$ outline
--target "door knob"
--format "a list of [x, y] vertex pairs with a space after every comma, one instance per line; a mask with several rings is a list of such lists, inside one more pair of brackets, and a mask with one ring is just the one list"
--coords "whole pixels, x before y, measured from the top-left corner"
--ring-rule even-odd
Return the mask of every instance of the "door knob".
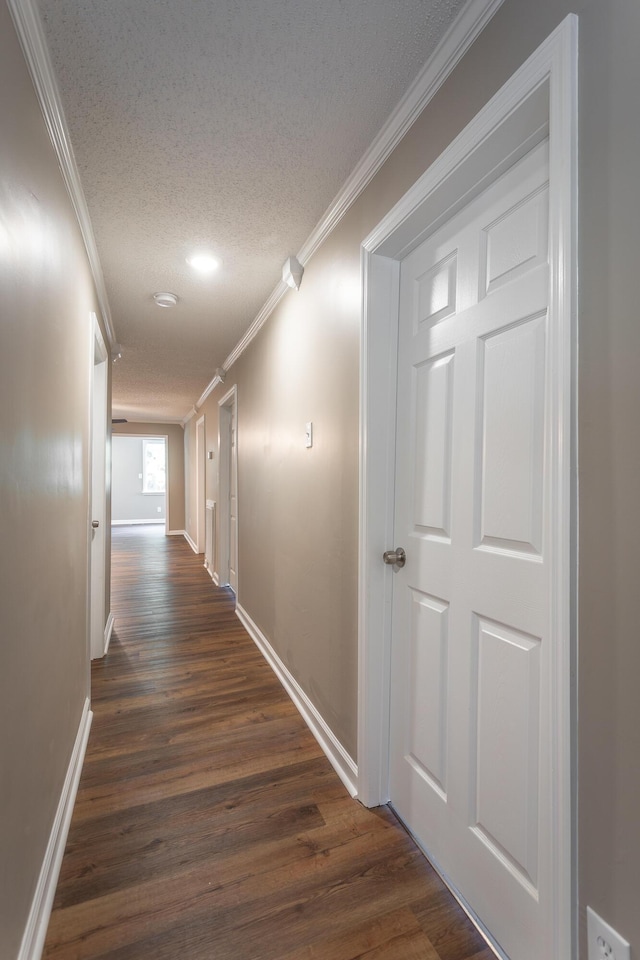
[[99, 527], [99, 521], [97, 520], [92, 520], [92, 527], [95, 529]]
[[389, 565], [395, 565], [402, 568], [406, 562], [406, 555], [405, 550], [401, 547], [399, 547], [394, 550], [385, 551], [383, 555], [383, 561]]

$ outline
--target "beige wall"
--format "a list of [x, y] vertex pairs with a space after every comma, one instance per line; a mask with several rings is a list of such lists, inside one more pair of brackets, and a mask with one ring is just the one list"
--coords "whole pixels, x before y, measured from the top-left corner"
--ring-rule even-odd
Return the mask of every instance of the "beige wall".
[[[640, 703], [636, 691], [640, 673], [637, 591], [638, 497], [640, 381], [636, 369], [640, 351], [636, 261], [640, 247], [640, 57], [640, 4], [635, 0], [508, 0], [352, 209], [307, 267], [300, 293], [289, 293], [256, 339], [202, 408], [207, 418], [207, 443], [217, 440], [217, 400], [235, 381], [238, 385], [239, 523], [239, 600], [271, 642], [350, 753], [356, 753], [356, 634], [358, 459], [359, 246], [364, 237], [473, 116], [570, 11], [580, 16], [580, 139], [579, 480], [580, 484], [579, 619], [579, 857], [581, 957], [585, 958], [584, 911], [590, 904], [640, 949]], [[312, 451], [302, 445], [304, 421], [314, 421], [315, 441]], [[208, 464], [207, 496], [216, 497], [216, 461]]]
[[182, 532], [185, 528], [185, 484], [183, 428], [180, 424], [147, 422], [143, 423], [129, 422], [125, 424], [112, 424], [113, 435], [164, 436], [168, 437], [167, 450], [167, 460], [169, 483], [169, 492], [167, 506], [167, 532], [171, 531]]
[[89, 511], [88, 469], [89, 382], [93, 337], [90, 315], [97, 305], [81, 237], [5, 3], [0, 3], [0, 363], [0, 807], [0, 957], [13, 960], [17, 955], [89, 686], [87, 599]]
[[[215, 459], [207, 462], [207, 496], [217, 500], [218, 402], [234, 383], [238, 384], [238, 488], [239, 522], [238, 599], [266, 636], [317, 706], [337, 736], [354, 756], [356, 747], [357, 613], [355, 572], [357, 565], [358, 385], [359, 325], [353, 309], [358, 300], [358, 240], [354, 237], [355, 278], [348, 262], [335, 263], [329, 249], [319, 252], [310, 265], [299, 293], [289, 295], [250, 349], [231, 370], [224, 385], [219, 385], [199, 412], [206, 414], [206, 448], [215, 450]], [[314, 423], [314, 446], [309, 450], [304, 447], [304, 425], [308, 419]], [[327, 270], [333, 273], [330, 285], [325, 284]]]

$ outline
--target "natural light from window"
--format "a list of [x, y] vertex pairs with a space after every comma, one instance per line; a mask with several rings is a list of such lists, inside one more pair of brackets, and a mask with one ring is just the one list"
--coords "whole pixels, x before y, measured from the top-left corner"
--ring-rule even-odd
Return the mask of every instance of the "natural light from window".
[[155, 494], [166, 492], [166, 466], [165, 439], [144, 439], [143, 444], [143, 493]]

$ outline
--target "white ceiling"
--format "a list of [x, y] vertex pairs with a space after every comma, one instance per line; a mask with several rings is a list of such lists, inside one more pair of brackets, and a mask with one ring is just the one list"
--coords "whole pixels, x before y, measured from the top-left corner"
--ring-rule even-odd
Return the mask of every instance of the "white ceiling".
[[[460, 0], [78, 0], [38, 0], [97, 243], [115, 329], [124, 354], [114, 367], [113, 412], [134, 419], [180, 419], [186, 415], [250, 324], [279, 280], [285, 257], [298, 251], [462, 6]], [[214, 278], [197, 278], [184, 260], [197, 247], [209, 248], [224, 261]], [[174, 310], [159, 309], [151, 299], [155, 291], [173, 291], [181, 299]]]

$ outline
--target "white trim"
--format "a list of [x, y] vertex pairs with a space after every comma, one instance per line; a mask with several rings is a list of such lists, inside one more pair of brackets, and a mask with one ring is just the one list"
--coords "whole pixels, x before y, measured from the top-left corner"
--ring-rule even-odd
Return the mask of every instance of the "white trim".
[[110, 611], [108, 615], [107, 620], [105, 627], [104, 634], [104, 655], [107, 654], [111, 639], [113, 629], [115, 622], [114, 614]]
[[233, 350], [223, 363], [223, 368], [228, 371], [257, 335], [259, 331], [271, 315], [286, 292], [290, 289], [284, 282], [280, 280], [259, 311], [251, 325]]
[[[114, 526], [145, 525], [166, 525], [166, 521], [163, 519], [130, 519], [125, 520], [112, 520], [111, 525]], [[158, 494], [158, 496], [165, 496], [162, 494]]]
[[196, 442], [195, 450], [196, 474], [196, 535], [199, 554], [205, 554], [206, 529], [206, 418], [203, 413], [196, 422], [195, 438]]
[[[549, 136], [551, 277], [549, 309], [553, 334], [548, 348], [555, 364], [551, 376], [551, 409], [557, 428], [551, 488], [553, 492], [552, 627], [554, 636], [567, 639], [557, 643], [550, 705], [556, 735], [551, 748], [553, 859], [550, 882], [552, 892], [554, 960], [575, 955], [576, 902], [572, 894], [573, 825], [571, 653], [577, 642], [575, 571], [572, 567], [572, 505], [578, 493], [575, 463], [577, 388], [571, 347], [576, 335], [577, 59], [577, 18], [570, 14], [469, 124], [366, 239], [362, 246], [363, 310], [361, 344], [360, 505], [359, 616], [358, 786], [361, 801], [370, 806], [388, 800], [390, 623], [391, 571], [381, 563], [381, 552], [393, 542], [393, 476], [390, 465], [395, 461], [395, 382], [396, 324], [390, 318], [397, 317], [397, 279], [400, 260], [445, 213], [436, 206], [443, 185], [459, 185], [461, 201], [466, 202], [464, 169], [481, 177], [495, 143], [512, 150], [507, 163], [547, 130], [539, 126], [540, 103], [545, 111]], [[543, 98], [545, 82], [548, 86], [548, 101]]]
[[185, 539], [193, 551], [197, 556], [198, 551], [197, 544], [193, 540], [187, 531], [183, 531], [183, 535]]
[[217, 373], [207, 386], [197, 401], [195, 407], [199, 409], [217, 385], [224, 382], [222, 378]]
[[219, 398], [218, 405], [219, 407], [224, 406], [229, 406], [231, 401], [237, 404], [237, 385], [236, 384], [232, 385], [220, 400]]
[[213, 568], [208, 564], [206, 560], [203, 564], [204, 568], [209, 575], [215, 585], [219, 587], [219, 577], [217, 572], [213, 570]]
[[338, 740], [317, 709], [275, 651], [266, 637], [241, 605], [236, 603], [236, 615], [278, 678], [351, 796], [357, 797], [358, 770], [357, 765]]
[[[204, 565], [212, 579], [215, 565], [215, 555], [217, 536], [217, 518], [216, 501], [207, 498], [205, 502], [205, 554]], [[209, 555], [207, 555], [207, 541], [209, 544]]]
[[[505, 0], [469, 0], [447, 31], [421, 71], [392, 112], [375, 138], [296, 256], [303, 268], [337, 226], [350, 207], [361, 194], [430, 101], [435, 95], [478, 36]], [[227, 372], [256, 336], [289, 288], [284, 282], [279, 281], [246, 332], [224, 362], [223, 367]], [[198, 402], [197, 407], [204, 401], [216, 384], [214, 377]]]
[[563, 392], [553, 391], [554, 416], [561, 425], [556, 436], [555, 474], [551, 478], [555, 514], [552, 520], [555, 551], [552, 562], [554, 579], [551, 585], [556, 601], [553, 613], [553, 629], [556, 637], [567, 637], [571, 642], [556, 645], [556, 660], [553, 673], [556, 684], [551, 694], [552, 726], [558, 733], [553, 742], [553, 769], [564, 773], [557, 778], [556, 806], [552, 815], [554, 834], [554, 876], [558, 879], [554, 895], [554, 922], [558, 957], [574, 957], [578, 950], [577, 874], [573, 875], [575, 842], [574, 794], [575, 786], [571, 779], [575, 747], [573, 716], [572, 659], [578, 640], [577, 550], [578, 546], [577, 503], [578, 494], [577, 441], [578, 437], [577, 316], [578, 246], [577, 239], [578, 182], [578, 17], [570, 14], [552, 36], [558, 49], [553, 52], [555, 70], [551, 66], [550, 103], [550, 246], [549, 257], [551, 268], [549, 315], [556, 320], [554, 337], [550, 341], [550, 350], [556, 366], [552, 373], [554, 388], [559, 381], [566, 386]]
[[187, 415], [180, 421], [184, 429], [189, 421], [198, 413], [196, 406], [193, 406]]
[[66, 122], [59, 90], [47, 46], [40, 16], [35, 0], [6, 0], [19, 38], [46, 124], [78, 222], [86, 250], [102, 318], [111, 350], [117, 344], [102, 270], [89, 213]]
[[166, 533], [167, 536], [181, 536], [185, 537], [186, 535], [186, 531], [184, 530], [168, 530]]
[[[90, 659], [97, 659], [104, 656], [104, 630], [106, 614], [106, 582], [108, 570], [106, 522], [107, 518], [107, 473], [108, 463], [106, 455], [108, 436], [108, 384], [109, 380], [108, 353], [96, 312], [90, 311], [91, 339], [89, 418], [89, 470], [88, 567], [89, 586], [88, 593], [88, 638]], [[95, 521], [98, 525], [96, 530], [92, 527]]]
[[84, 702], [83, 710], [48, 842], [36, 888], [31, 905], [17, 960], [39, 960], [43, 949], [58, 878], [63, 857], [83, 763], [93, 715], [90, 709], [90, 702], [88, 698]]
[[[236, 518], [235, 533], [236, 583], [234, 592], [237, 596], [239, 581], [238, 536], [239, 526], [239, 506], [237, 489], [238, 477], [238, 463], [237, 459], [239, 428], [238, 393], [237, 385], [233, 384], [218, 402], [219, 411], [218, 420], [218, 481], [219, 503], [216, 531], [215, 557], [219, 582], [226, 586], [230, 586], [231, 555], [230, 510], [232, 492], [230, 487], [231, 477], [235, 475], [236, 485], [234, 493], [236, 507]], [[230, 422], [235, 422], [235, 443], [232, 448], [226, 440], [226, 428]]]

